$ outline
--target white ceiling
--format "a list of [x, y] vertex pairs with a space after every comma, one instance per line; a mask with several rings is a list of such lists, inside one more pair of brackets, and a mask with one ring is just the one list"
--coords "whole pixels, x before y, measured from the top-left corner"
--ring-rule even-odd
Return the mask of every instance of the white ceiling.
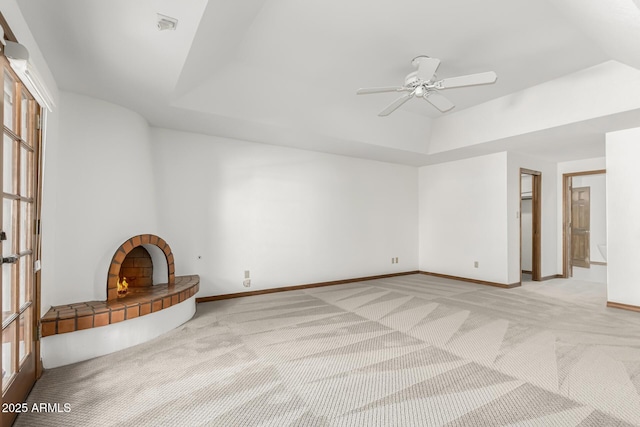
[[[504, 96], [612, 59], [640, 68], [640, 54], [635, 46], [640, 37], [640, 12], [631, 0], [439, 0], [349, 0], [242, 0], [132, 0], [17, 0], [60, 88], [117, 103], [139, 112], [153, 125], [201, 132], [222, 136], [412, 164], [429, 164], [443, 156], [428, 156], [428, 140], [432, 121], [443, 115], [425, 102], [416, 98], [385, 119], [376, 114], [395, 98], [395, 94], [355, 96], [358, 87], [399, 85], [411, 70], [410, 60], [420, 54], [440, 58], [439, 78], [492, 70], [500, 77], [495, 85], [453, 89], [445, 93], [457, 105], [453, 112]], [[550, 147], [548, 135], [544, 143], [532, 136], [505, 147], [556, 160], [605, 154], [602, 134], [590, 130], [589, 137], [567, 136]], [[177, 31], [158, 31], [155, 26], [156, 12], [179, 19]], [[474, 151], [458, 152], [455, 157], [465, 157]]]

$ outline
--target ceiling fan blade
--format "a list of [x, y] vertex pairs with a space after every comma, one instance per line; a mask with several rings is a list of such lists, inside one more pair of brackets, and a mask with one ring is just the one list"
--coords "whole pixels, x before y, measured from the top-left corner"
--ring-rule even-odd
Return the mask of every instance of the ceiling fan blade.
[[442, 112], [448, 111], [455, 107], [455, 105], [449, 99], [437, 92], [433, 91], [424, 94], [424, 99], [431, 103], [435, 107]]
[[414, 92], [411, 92], [411, 93], [403, 95], [403, 96], [397, 99], [386, 107], [386, 108], [379, 113], [378, 116], [387, 116], [398, 108], [414, 96]]
[[414, 59], [418, 62], [418, 68], [417, 77], [422, 80], [427, 81], [431, 81], [440, 63], [440, 60], [436, 58], [432, 58], [424, 56], [422, 56]]
[[444, 79], [438, 82], [437, 83], [437, 89], [444, 89], [468, 86], [488, 84], [492, 84], [496, 81], [497, 77], [496, 72], [490, 71], [486, 72], [468, 75]]
[[407, 90], [407, 88], [403, 87], [393, 86], [395, 87], [385, 87], [365, 88], [361, 88], [357, 90], [356, 94], [360, 95], [365, 94], [371, 94], [389, 92], [399, 92]]

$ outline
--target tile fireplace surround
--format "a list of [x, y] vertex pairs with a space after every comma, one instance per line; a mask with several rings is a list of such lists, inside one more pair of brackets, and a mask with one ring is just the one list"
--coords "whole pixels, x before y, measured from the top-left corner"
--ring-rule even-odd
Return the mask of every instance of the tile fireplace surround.
[[[173, 254], [169, 246], [164, 240], [157, 236], [149, 234], [143, 234], [131, 238], [122, 244], [115, 253], [108, 271], [107, 284], [107, 301], [90, 301], [52, 307], [41, 319], [43, 337], [99, 327], [124, 321], [160, 311], [182, 302], [194, 296], [199, 288], [199, 276], [193, 275], [176, 277]], [[166, 283], [135, 290], [124, 297], [117, 297], [117, 284], [121, 267], [127, 255], [134, 249], [143, 246], [155, 246], [163, 252], [166, 258], [168, 275]]]

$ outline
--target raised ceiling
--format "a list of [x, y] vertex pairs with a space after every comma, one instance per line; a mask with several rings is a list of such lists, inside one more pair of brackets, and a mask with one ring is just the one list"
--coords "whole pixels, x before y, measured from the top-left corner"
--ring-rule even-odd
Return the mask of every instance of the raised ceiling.
[[[446, 1], [404, 0], [399, 1], [373, 0], [245, 0], [237, 2], [216, 0], [84, 0], [17, 0], [22, 11], [61, 89], [81, 93], [122, 105], [142, 114], [153, 125], [261, 142], [413, 164], [427, 164], [446, 157], [429, 155], [429, 140], [433, 124], [443, 115], [421, 99], [412, 100], [386, 119], [376, 115], [396, 94], [355, 96], [358, 87], [398, 85], [411, 70], [410, 60], [420, 54], [440, 58], [439, 78], [492, 70], [500, 77], [495, 85], [455, 89], [445, 93], [457, 106], [449, 115], [613, 59], [640, 67], [640, 58], [632, 42], [625, 39], [640, 28], [640, 21], [629, 20], [629, 14], [640, 14], [632, 0], [604, 2], [596, 0], [450, 0]], [[581, 157], [605, 154], [602, 135], [594, 131], [588, 138], [568, 138], [549, 147], [550, 138], [525, 144], [514, 142], [514, 149], [554, 160], [565, 160], [579, 152]], [[158, 31], [154, 23], [158, 12], [179, 19], [176, 31]], [[606, 32], [620, 22], [625, 27]]]

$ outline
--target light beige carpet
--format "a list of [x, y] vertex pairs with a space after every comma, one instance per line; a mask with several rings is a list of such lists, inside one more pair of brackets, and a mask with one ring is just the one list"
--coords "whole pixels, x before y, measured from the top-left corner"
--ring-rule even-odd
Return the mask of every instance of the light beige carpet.
[[507, 290], [418, 275], [200, 304], [195, 318], [181, 327], [149, 343], [89, 361], [46, 371], [27, 401], [70, 403], [71, 413], [19, 415], [16, 426], [204, 426], [485, 426], [508, 425], [535, 426], [609, 426], [640, 425], [640, 314], [605, 308], [605, 285], [578, 281], [554, 280]]

